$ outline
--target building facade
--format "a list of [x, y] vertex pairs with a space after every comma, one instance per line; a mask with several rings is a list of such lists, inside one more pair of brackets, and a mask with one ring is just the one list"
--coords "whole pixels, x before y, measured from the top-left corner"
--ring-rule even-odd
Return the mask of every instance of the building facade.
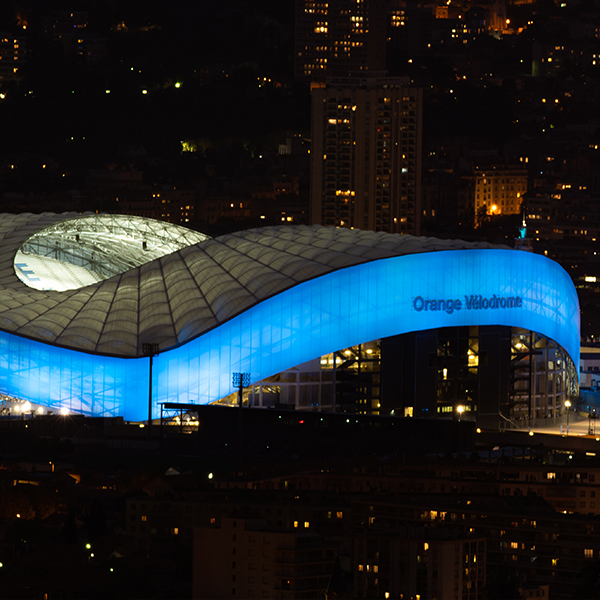
[[485, 539], [461, 538], [451, 529], [433, 532], [431, 528], [404, 528], [379, 533], [369, 525], [369, 520], [373, 522], [381, 516], [357, 512], [355, 519], [361, 534], [354, 537], [354, 557], [356, 564], [354, 598], [439, 598], [458, 600], [481, 600], [486, 597], [485, 585], [486, 565]]
[[9, 32], [0, 32], [0, 83], [12, 81], [20, 81], [22, 68], [26, 63], [26, 38], [22, 35], [15, 35]]
[[326, 77], [337, 76], [344, 77], [367, 71], [380, 71], [385, 68], [386, 12], [385, 3], [374, 0], [296, 0], [295, 63], [295, 76], [301, 78], [310, 78], [315, 81], [324, 81]]
[[475, 167], [473, 176], [474, 184], [475, 225], [479, 224], [488, 215], [501, 215], [521, 214], [521, 205], [528, 188], [528, 174], [526, 169], [508, 165], [487, 165]]
[[311, 221], [315, 224], [419, 235], [421, 206], [422, 91], [401, 78], [371, 78], [365, 79], [349, 78], [328, 81], [327, 86], [313, 90], [312, 101], [311, 200]]
[[[195, 600], [205, 599], [246, 598], [292, 599], [297, 598], [322, 598], [332, 574], [336, 555], [334, 546], [325, 546], [320, 536], [305, 529], [297, 531], [268, 530], [265, 523], [255, 520], [231, 517], [220, 519], [220, 525], [206, 528], [197, 528], [194, 533], [194, 581], [193, 596]], [[215, 573], [224, 572], [225, 576], [215, 577]]]

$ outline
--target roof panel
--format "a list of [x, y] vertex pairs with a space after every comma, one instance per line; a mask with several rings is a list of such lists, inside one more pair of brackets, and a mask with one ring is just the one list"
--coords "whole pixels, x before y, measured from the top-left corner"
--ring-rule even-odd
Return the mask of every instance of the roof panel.
[[443, 240], [316, 226], [277, 226], [243, 231], [203, 241], [188, 230], [179, 227], [183, 242], [180, 248], [153, 260], [141, 242], [150, 233], [167, 240], [173, 231], [169, 224], [133, 217], [114, 215], [97, 217], [98, 235], [117, 259], [124, 246], [120, 243], [111, 248], [109, 232], [128, 227], [131, 240], [129, 251], [146, 262], [88, 287], [63, 292], [35, 290], [26, 286], [15, 274], [14, 261], [17, 251], [31, 236], [48, 227], [55, 227], [67, 236], [84, 222], [79, 214], [24, 214], [18, 215], [0, 215], [0, 329], [23, 334], [42, 341], [51, 340], [65, 347], [124, 356], [138, 356], [144, 341], [159, 341], [163, 348], [177, 346], [210, 329], [217, 323], [299, 283], [335, 270], [367, 261], [410, 253], [467, 248], [489, 248], [489, 244], [471, 244], [458, 240]]

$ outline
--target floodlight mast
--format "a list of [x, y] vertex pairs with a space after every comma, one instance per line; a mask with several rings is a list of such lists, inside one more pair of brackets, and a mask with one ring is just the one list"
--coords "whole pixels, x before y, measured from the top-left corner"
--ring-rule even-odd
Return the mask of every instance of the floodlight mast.
[[232, 377], [232, 382], [233, 386], [238, 387], [238, 402], [239, 412], [238, 435], [238, 448], [240, 464], [241, 469], [242, 451], [243, 442], [242, 425], [243, 393], [243, 388], [251, 384], [250, 373], [233, 372]]
[[142, 343], [142, 351], [144, 355], [149, 357], [149, 390], [148, 413], [148, 439], [151, 439], [152, 411], [152, 402], [153, 398], [152, 389], [152, 385], [153, 377], [152, 379], [153, 365], [153, 357], [159, 354], [160, 346], [158, 343]]
[[238, 387], [238, 406], [241, 408], [243, 404], [243, 388], [250, 385], [250, 373], [244, 373], [236, 372], [232, 374], [232, 380], [233, 386]]

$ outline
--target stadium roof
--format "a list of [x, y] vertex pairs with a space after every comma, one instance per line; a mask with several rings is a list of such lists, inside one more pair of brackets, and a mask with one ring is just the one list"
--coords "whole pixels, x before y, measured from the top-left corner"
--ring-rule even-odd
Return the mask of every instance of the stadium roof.
[[384, 258], [435, 251], [495, 247], [488, 244], [313, 226], [281, 226], [248, 230], [213, 239], [185, 228], [154, 220], [122, 215], [45, 214], [0, 215], [0, 330], [67, 348], [112, 356], [134, 357], [143, 355], [142, 345], [147, 342], [159, 343], [162, 351], [182, 345], [268, 298], [300, 283], [340, 269]]

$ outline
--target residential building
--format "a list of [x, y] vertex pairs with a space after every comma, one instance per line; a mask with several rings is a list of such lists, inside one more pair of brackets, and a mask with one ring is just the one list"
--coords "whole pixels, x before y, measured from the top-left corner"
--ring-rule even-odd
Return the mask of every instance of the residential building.
[[474, 181], [474, 193], [475, 225], [479, 224], [486, 215], [513, 214], [520, 214], [522, 199], [528, 188], [528, 175], [527, 170], [515, 165], [497, 164], [476, 165], [471, 177]]
[[21, 69], [26, 62], [26, 39], [22, 36], [17, 36], [7, 32], [0, 32], [0, 83], [11, 81], [19, 81], [21, 78]]
[[[368, 526], [366, 532], [353, 536], [354, 550], [353, 557], [356, 564], [354, 575], [354, 598], [443, 598], [449, 600], [477, 600], [485, 598], [486, 545], [485, 539], [461, 538], [450, 528], [401, 528], [397, 532], [387, 528], [370, 533]], [[367, 515], [367, 524], [371, 518], [374, 524], [376, 517]]]
[[309, 77], [313, 80], [323, 81], [330, 76], [346, 76], [367, 71], [382, 71], [385, 67], [386, 15], [384, 2], [375, 0], [297, 0], [296, 6], [295, 73], [296, 77]]
[[313, 90], [312, 102], [311, 201], [311, 220], [314, 224], [420, 235], [422, 112], [422, 90], [411, 86], [406, 78], [345, 78], [329, 80], [327, 86]]
[[320, 536], [308, 530], [308, 523], [302, 531], [279, 531], [267, 530], [263, 521], [233, 517], [221, 519], [221, 527], [207, 527], [197, 528], [194, 533], [193, 578], [193, 599], [252, 598], [287, 599], [298, 598], [322, 598], [332, 574], [335, 561], [335, 548], [324, 544]]

